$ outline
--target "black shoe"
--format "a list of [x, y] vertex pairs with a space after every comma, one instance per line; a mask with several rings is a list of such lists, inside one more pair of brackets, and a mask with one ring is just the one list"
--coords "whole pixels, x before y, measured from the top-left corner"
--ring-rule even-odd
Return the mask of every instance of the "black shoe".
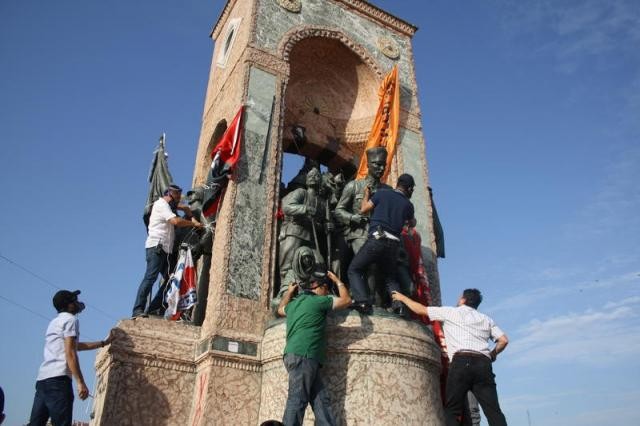
[[131, 319], [142, 318], [147, 318], [148, 316], [145, 312], [141, 311], [139, 311], [133, 313]]
[[155, 309], [157, 310], [149, 311], [148, 314], [149, 316], [162, 317], [164, 317], [165, 309]]
[[351, 304], [350, 308], [355, 310], [364, 315], [370, 315], [374, 312], [373, 311], [372, 305], [371, 305], [367, 303], [359, 303], [355, 302]]
[[407, 310], [405, 306], [402, 302], [398, 301], [393, 301], [392, 305], [392, 309], [395, 314], [399, 316], [404, 318], [407, 317]]
[[395, 314], [403, 318], [406, 318], [407, 316], [407, 311], [404, 306], [402, 306], [397, 308], [396, 308], [393, 310]]

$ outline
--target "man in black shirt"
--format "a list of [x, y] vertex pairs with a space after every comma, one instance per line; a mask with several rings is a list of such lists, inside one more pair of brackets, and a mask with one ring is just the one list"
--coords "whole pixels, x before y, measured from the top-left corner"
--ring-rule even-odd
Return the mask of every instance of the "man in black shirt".
[[[386, 288], [390, 296], [393, 291], [400, 291], [396, 276], [398, 250], [400, 246], [402, 229], [405, 224], [415, 227], [414, 207], [410, 200], [416, 183], [410, 174], [403, 174], [398, 179], [396, 190], [379, 190], [371, 197], [369, 187], [365, 188], [365, 193], [361, 203], [360, 214], [365, 214], [373, 210], [371, 215], [367, 241], [350, 264], [348, 274], [355, 309], [365, 314], [370, 314], [372, 310], [371, 297], [365, 276], [369, 264], [375, 263], [384, 276]], [[397, 314], [402, 312], [402, 303], [394, 301], [392, 307]]]

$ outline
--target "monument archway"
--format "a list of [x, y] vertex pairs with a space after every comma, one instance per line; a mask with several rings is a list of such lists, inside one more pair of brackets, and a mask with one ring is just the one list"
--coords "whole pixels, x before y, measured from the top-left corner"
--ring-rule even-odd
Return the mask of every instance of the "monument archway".
[[[284, 151], [315, 159], [333, 171], [342, 170], [348, 175], [353, 172], [360, 157], [372, 123], [378, 101], [377, 93], [380, 77], [379, 71], [364, 49], [351, 42], [339, 31], [316, 30], [305, 29], [292, 34], [283, 45], [283, 56], [289, 63], [289, 75], [284, 96], [284, 115], [282, 141]], [[304, 141], [292, 136], [295, 127], [304, 129]]]

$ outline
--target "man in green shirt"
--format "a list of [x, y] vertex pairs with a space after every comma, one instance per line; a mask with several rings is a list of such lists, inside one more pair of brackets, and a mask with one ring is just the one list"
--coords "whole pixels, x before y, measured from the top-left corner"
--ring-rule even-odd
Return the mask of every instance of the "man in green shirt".
[[310, 403], [316, 418], [316, 425], [336, 425], [335, 419], [330, 409], [329, 397], [319, 373], [319, 369], [326, 360], [326, 338], [325, 333], [326, 317], [330, 310], [346, 309], [352, 301], [345, 286], [330, 270], [326, 276], [337, 285], [339, 297], [329, 296], [329, 289], [327, 280], [317, 278], [295, 298], [293, 296], [298, 288], [298, 284], [290, 285], [278, 308], [278, 315], [287, 317], [287, 325], [286, 346], [284, 352], [284, 363], [289, 375], [288, 396], [283, 420], [284, 426], [295, 426], [302, 425], [306, 407]]

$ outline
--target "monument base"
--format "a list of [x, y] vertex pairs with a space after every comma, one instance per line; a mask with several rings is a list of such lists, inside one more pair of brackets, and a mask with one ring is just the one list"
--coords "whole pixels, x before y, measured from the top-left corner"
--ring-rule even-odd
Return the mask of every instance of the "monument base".
[[[339, 425], [443, 425], [444, 421], [440, 393], [440, 351], [429, 328], [417, 322], [404, 320], [377, 309], [373, 316], [363, 316], [355, 312], [337, 312], [330, 315], [327, 322], [328, 350], [327, 360], [321, 371], [331, 399], [332, 409]], [[262, 345], [262, 386], [259, 418], [260, 422], [271, 419], [282, 419], [287, 396], [288, 376], [282, 361], [282, 355], [286, 337], [286, 325], [284, 320], [276, 320], [266, 329]], [[305, 425], [313, 425], [314, 419], [310, 406], [305, 415]]]

